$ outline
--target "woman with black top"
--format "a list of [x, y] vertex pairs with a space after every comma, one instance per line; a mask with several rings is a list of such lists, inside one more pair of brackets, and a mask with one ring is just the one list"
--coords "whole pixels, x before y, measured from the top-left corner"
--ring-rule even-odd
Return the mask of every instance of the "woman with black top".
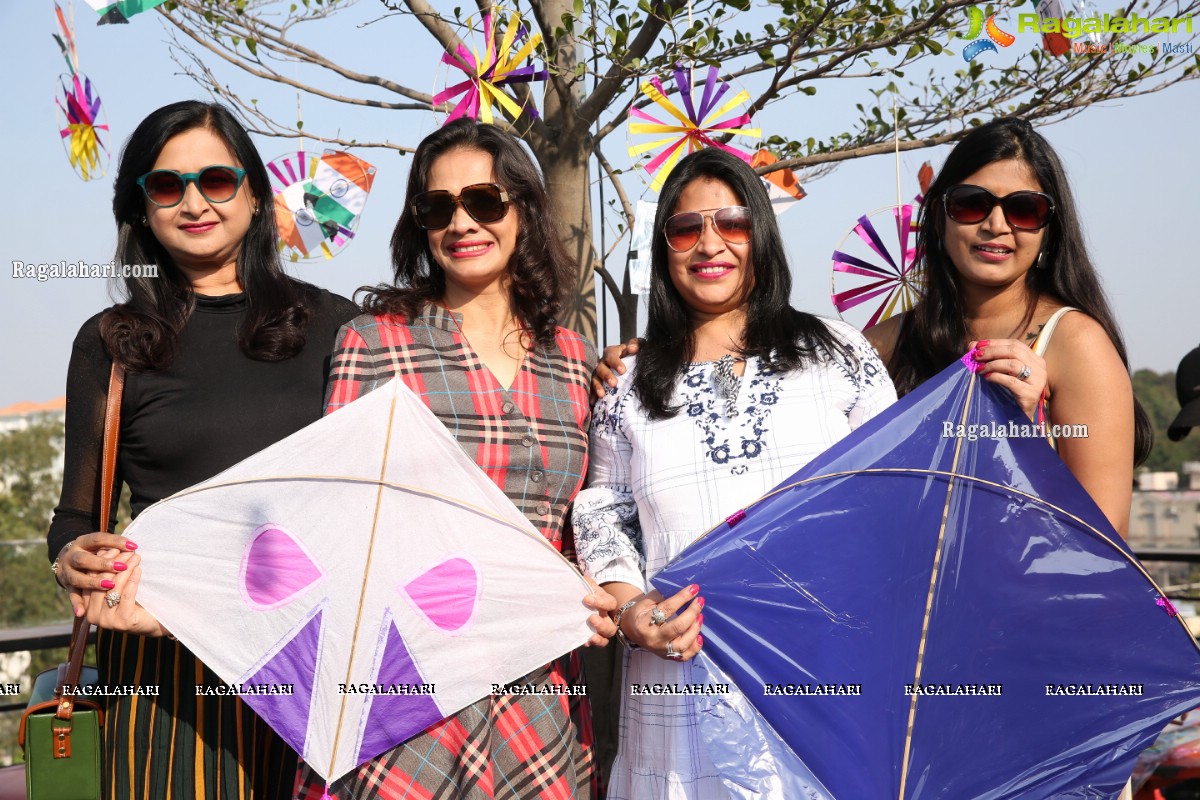
[[[282, 798], [291, 796], [298, 757], [237, 697], [197, 696], [195, 686], [222, 682], [133, 601], [140, 567], [135, 543], [98, 529], [103, 416], [113, 355], [127, 368], [115, 486], [129, 485], [134, 516], [158, 500], [208, 478], [320, 418], [330, 348], [339, 327], [358, 313], [352, 302], [286, 276], [278, 262], [272, 193], [267, 172], [248, 135], [224, 106], [186, 100], [158, 109], [141, 122], [125, 146], [115, 184], [113, 208], [118, 228], [117, 264], [158, 265], [158, 278], [125, 278], [125, 301], [86, 321], [75, 340], [68, 375], [64, 484], [47, 539], [58, 582], [70, 591], [73, 609], [100, 627], [97, 646], [101, 683], [116, 686], [159, 686], [158, 696], [108, 697], [104, 729], [107, 796], [114, 798]], [[125, 602], [104, 601], [115, 585], [126, 593]]]

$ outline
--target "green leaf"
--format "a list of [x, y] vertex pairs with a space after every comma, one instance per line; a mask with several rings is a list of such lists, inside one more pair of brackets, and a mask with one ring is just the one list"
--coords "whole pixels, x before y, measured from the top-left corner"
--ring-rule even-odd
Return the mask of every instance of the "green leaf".
[[252, 55], [257, 56], [257, 44], [256, 40], [252, 39], [247, 39], [246, 42], [247, 47]]

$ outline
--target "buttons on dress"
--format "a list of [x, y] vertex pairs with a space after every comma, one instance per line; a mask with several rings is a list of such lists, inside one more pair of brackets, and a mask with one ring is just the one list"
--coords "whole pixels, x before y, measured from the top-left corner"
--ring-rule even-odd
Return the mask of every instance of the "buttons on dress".
[[512, 413], [514, 409], [514, 404], [509, 401], [505, 401], [502, 405], [502, 412], [506, 414]]
[[527, 434], [521, 438], [521, 444], [526, 447], [533, 447], [534, 439], [531, 435]]
[[535, 470], [530, 473], [529, 477], [532, 482], [536, 483], [540, 483], [544, 477], [544, 473], [538, 470]]
[[536, 513], [541, 516], [545, 516], [549, 514], [550, 510], [550, 504], [546, 502], [541, 502], [537, 504], [535, 509]]

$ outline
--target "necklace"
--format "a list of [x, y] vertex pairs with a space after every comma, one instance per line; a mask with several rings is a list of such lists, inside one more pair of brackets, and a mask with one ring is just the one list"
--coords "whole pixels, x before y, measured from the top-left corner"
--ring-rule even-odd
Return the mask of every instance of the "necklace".
[[734, 363], [746, 360], [740, 357], [735, 358], [732, 354], [726, 354], [715, 363], [714, 376], [718, 396], [725, 402], [725, 412], [728, 417], [736, 417], [739, 413], [736, 403], [742, 379], [734, 371]]

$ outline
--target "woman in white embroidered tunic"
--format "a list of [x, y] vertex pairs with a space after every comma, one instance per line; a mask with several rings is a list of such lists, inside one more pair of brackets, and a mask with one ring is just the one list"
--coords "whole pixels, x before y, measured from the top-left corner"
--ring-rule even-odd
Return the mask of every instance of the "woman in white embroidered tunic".
[[622, 603], [617, 629], [627, 644], [620, 744], [607, 797], [612, 799], [725, 797], [727, 793], [697, 731], [695, 707], [691, 695], [630, 696], [633, 684], [692, 684], [691, 658], [702, 648], [703, 587], [689, 587], [666, 600], [648, 588], [646, 580], [713, 524], [753, 501], [895, 400], [892, 384], [874, 349], [852, 327], [799, 312], [789, 307], [790, 277], [777, 224], [761, 179], [742, 161], [713, 147], [681, 160], [662, 189], [652, 251], [652, 284], [646, 340], [617, 385], [596, 407], [591, 430], [589, 485], [576, 499], [573, 520], [582, 567]]

